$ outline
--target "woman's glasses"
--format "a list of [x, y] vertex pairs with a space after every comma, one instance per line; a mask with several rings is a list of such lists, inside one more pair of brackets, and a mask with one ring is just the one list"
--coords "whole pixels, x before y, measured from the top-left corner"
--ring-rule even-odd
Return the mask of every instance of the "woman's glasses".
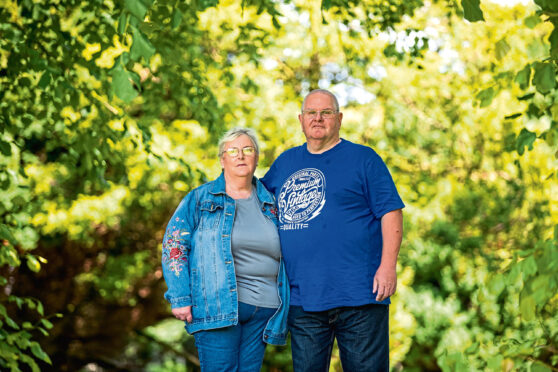
[[225, 150], [225, 151], [230, 157], [234, 158], [239, 156], [240, 151], [242, 151], [243, 155], [246, 156], [253, 156], [255, 153], [255, 148], [252, 146], [247, 146], [240, 149], [236, 147], [232, 147]]

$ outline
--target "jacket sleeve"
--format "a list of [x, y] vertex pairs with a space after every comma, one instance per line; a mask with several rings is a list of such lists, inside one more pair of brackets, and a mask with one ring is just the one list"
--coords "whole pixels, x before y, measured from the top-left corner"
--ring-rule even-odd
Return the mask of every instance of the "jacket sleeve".
[[192, 305], [189, 269], [189, 256], [191, 249], [192, 235], [197, 225], [197, 207], [195, 191], [188, 194], [181, 202], [168, 223], [164, 237], [162, 247], [162, 266], [164, 278], [168, 288], [164, 296], [166, 300], [170, 302], [172, 308], [177, 308]]

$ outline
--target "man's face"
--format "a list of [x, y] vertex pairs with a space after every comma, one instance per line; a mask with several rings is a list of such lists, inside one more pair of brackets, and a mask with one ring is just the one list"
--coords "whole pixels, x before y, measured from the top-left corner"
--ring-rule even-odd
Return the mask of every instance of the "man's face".
[[[312, 117], [306, 114], [300, 114], [299, 119], [303, 131], [307, 140], [320, 140], [327, 143], [338, 139], [342, 118], [342, 113], [335, 113], [333, 117], [325, 118], [321, 113]], [[303, 111], [304, 112], [311, 110], [320, 112], [323, 110], [331, 110], [335, 111], [335, 107], [333, 99], [329, 95], [318, 92], [307, 97]]]

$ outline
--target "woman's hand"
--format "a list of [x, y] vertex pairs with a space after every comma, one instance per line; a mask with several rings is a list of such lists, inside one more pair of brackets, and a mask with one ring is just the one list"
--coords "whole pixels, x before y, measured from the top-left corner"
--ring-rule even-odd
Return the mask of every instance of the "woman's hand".
[[175, 317], [180, 320], [186, 321], [187, 323], [191, 323], [192, 321], [192, 315], [191, 310], [192, 306], [186, 306], [184, 307], [176, 308], [172, 309], [172, 312]]

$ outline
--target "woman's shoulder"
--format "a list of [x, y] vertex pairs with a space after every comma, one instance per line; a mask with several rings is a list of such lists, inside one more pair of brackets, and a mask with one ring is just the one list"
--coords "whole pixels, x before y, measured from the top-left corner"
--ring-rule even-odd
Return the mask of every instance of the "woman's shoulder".
[[192, 189], [184, 196], [183, 200], [190, 200], [198, 202], [202, 199], [206, 199], [214, 194], [210, 193], [214, 188], [215, 182], [218, 180], [212, 180], [198, 186]]

